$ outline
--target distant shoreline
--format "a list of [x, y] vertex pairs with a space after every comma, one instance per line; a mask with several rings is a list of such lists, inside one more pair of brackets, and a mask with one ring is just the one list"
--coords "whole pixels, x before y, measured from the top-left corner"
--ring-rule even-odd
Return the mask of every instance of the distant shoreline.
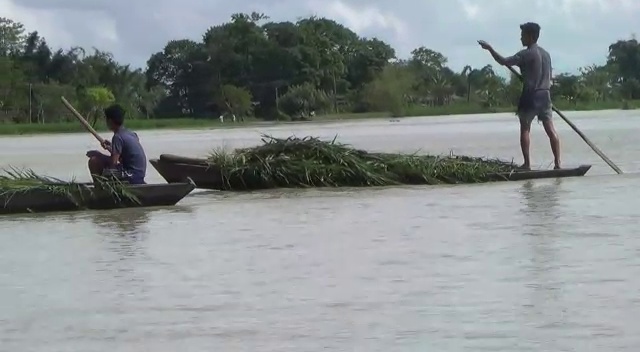
[[[386, 118], [391, 119], [400, 119], [404, 117], [443, 116], [507, 113], [515, 111], [515, 107], [506, 107], [486, 108], [473, 104], [454, 104], [449, 106], [437, 107], [411, 107], [406, 109], [403, 114], [396, 116], [386, 112], [346, 113], [342, 114], [322, 115], [315, 116], [312, 120], [298, 121], [267, 121], [254, 118], [250, 118], [242, 122], [228, 122], [222, 123], [217, 119], [176, 118], [168, 119], [134, 119], [126, 121], [126, 126], [133, 130], [154, 130], [173, 129], [177, 130], [202, 129], [219, 129], [240, 128], [274, 126], [292, 124], [354, 121], [368, 119]], [[67, 122], [47, 123], [16, 123], [0, 124], [0, 136], [11, 136], [74, 133], [85, 132], [84, 128], [79, 122], [71, 121]], [[630, 102], [608, 102], [588, 104], [558, 104], [557, 109], [567, 112], [576, 111], [630, 110], [640, 109], [640, 100]], [[100, 132], [107, 131], [99, 120], [95, 127]]]

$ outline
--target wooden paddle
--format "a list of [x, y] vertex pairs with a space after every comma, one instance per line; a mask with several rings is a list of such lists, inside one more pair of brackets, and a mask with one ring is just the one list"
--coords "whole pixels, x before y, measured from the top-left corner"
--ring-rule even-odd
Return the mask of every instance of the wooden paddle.
[[61, 95], [61, 100], [62, 102], [73, 114], [87, 130], [89, 132], [99, 141], [101, 145], [105, 145], [105, 139], [101, 137], [98, 133], [86, 120], [66, 99], [62, 96]]
[[[597, 154], [618, 174], [623, 174], [622, 170], [617, 166], [600, 150], [570, 121], [567, 117], [554, 106], [552, 107], [553, 111], [561, 117], [579, 136], [583, 139], [586, 144], [590, 146], [593, 151]], [[522, 81], [522, 75], [516, 71], [513, 67], [507, 66], [511, 72], [517, 76]]]

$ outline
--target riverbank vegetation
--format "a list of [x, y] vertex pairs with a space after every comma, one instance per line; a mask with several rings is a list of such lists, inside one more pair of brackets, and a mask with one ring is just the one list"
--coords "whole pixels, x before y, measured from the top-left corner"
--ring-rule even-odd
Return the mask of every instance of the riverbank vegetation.
[[[310, 122], [315, 123], [378, 118], [389, 118], [390, 114], [386, 112], [363, 112], [361, 113], [349, 113], [327, 114], [317, 116], [311, 120], [266, 120], [254, 117], [247, 118], [240, 122], [234, 123], [223, 123], [216, 119], [187, 117], [179, 118], [156, 118], [144, 119], [140, 118], [127, 121], [127, 126], [133, 130], [166, 129], [213, 129], [269, 126], [288, 123], [296, 124]], [[0, 123], [0, 135], [25, 135], [85, 132], [85, 128], [75, 120], [69, 121], [63, 121], [47, 123]], [[437, 107], [412, 107], [407, 109], [403, 116], [407, 117], [416, 116], [434, 116], [491, 113], [508, 113], [513, 112], [513, 107], [501, 107], [483, 108], [473, 104], [458, 103], [452, 105]], [[574, 104], [563, 102], [555, 105], [561, 110], [566, 111], [579, 111], [617, 109], [635, 109], [640, 108], [640, 100], [633, 100], [624, 103], [620, 101], [612, 101]], [[106, 126], [100, 122], [93, 127], [100, 132], [106, 132]]]
[[[120, 63], [108, 52], [78, 48], [52, 48], [39, 33], [7, 18], [0, 18], [0, 127], [0, 133], [30, 133], [14, 124], [58, 124], [57, 127], [34, 127], [32, 132], [66, 132], [64, 124], [74, 119], [59, 101], [60, 96], [64, 96], [93, 122], [100, 114], [100, 109], [114, 102], [122, 104], [134, 119], [155, 121], [140, 123], [141, 127], [194, 126], [262, 120], [282, 121], [320, 119], [325, 115], [351, 117], [359, 113], [380, 116], [405, 116], [512, 111], [521, 88], [516, 77], [502, 78], [493, 66], [466, 67], [458, 73], [448, 66], [446, 55], [425, 47], [415, 48], [409, 58], [398, 58], [390, 45], [378, 39], [361, 37], [341, 24], [326, 18], [309, 17], [292, 22], [274, 22], [262, 13], [234, 14], [228, 22], [215, 24], [204, 33], [200, 41], [185, 39], [170, 41], [158, 52], [151, 55], [144, 70]], [[570, 110], [613, 108], [637, 108], [640, 97], [640, 44], [634, 39], [616, 41], [602, 51], [607, 57], [606, 64], [583, 67], [578, 75], [560, 74], [554, 77], [553, 98], [559, 108]]]
[[505, 161], [459, 156], [435, 156], [412, 154], [370, 153], [335, 141], [325, 141], [312, 137], [297, 138], [291, 137], [285, 139], [263, 136], [262, 145], [254, 147], [238, 149], [231, 152], [220, 150], [213, 152], [206, 160], [220, 172], [224, 190], [249, 190], [279, 188], [381, 186], [398, 185], [450, 184], [487, 182], [496, 179], [496, 174], [512, 172], [517, 165]]

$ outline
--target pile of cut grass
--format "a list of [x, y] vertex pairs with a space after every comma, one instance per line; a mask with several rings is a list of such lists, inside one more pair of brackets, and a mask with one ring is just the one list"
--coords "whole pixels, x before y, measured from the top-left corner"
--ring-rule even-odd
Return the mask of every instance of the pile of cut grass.
[[232, 152], [214, 151], [206, 160], [220, 172], [224, 190], [250, 190], [280, 188], [323, 187], [349, 187], [405, 185], [479, 183], [490, 181], [497, 174], [511, 172], [515, 167], [514, 163], [493, 159], [477, 158], [461, 156], [436, 156], [412, 154], [371, 153], [336, 142], [335, 138], [331, 141], [324, 141], [314, 137], [290, 137], [284, 139], [263, 135], [263, 144], [255, 147], [238, 149]]
[[4, 200], [3, 206], [6, 207], [16, 195], [33, 192], [49, 194], [53, 196], [64, 196], [74, 203], [79, 208], [85, 208], [88, 202], [93, 195], [96, 189], [100, 189], [110, 195], [115, 202], [122, 202], [126, 201], [139, 203], [137, 197], [128, 190], [125, 184], [117, 180], [103, 177], [96, 178], [94, 185], [96, 187], [90, 187], [88, 184], [78, 183], [74, 181], [65, 181], [52, 177], [39, 175], [30, 169], [20, 170], [12, 167], [5, 171], [5, 175], [0, 175], [0, 199]]

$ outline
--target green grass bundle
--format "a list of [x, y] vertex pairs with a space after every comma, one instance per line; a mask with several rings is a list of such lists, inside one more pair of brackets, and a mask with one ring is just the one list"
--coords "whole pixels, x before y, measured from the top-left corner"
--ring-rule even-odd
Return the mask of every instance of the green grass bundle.
[[219, 170], [226, 190], [248, 190], [292, 187], [350, 187], [373, 186], [435, 184], [475, 183], [489, 181], [492, 175], [511, 171], [516, 167], [513, 163], [488, 159], [454, 156], [435, 156], [411, 154], [370, 153], [336, 142], [335, 138], [331, 141], [323, 141], [314, 137], [291, 137], [283, 139], [264, 135], [262, 139], [263, 144], [256, 147], [237, 149], [233, 152], [216, 151], [209, 156], [208, 161]]
[[4, 199], [6, 203], [10, 202], [13, 196], [20, 193], [25, 193], [37, 191], [51, 194], [53, 196], [64, 196], [71, 200], [80, 208], [84, 207], [87, 200], [87, 196], [91, 197], [96, 188], [98, 188], [109, 193], [116, 202], [125, 201], [139, 202], [134, 194], [127, 189], [126, 185], [117, 180], [98, 177], [94, 183], [95, 187], [89, 187], [89, 185], [72, 181], [65, 181], [52, 177], [39, 175], [31, 170], [19, 170], [13, 167], [5, 171], [5, 175], [0, 175], [0, 199]]

